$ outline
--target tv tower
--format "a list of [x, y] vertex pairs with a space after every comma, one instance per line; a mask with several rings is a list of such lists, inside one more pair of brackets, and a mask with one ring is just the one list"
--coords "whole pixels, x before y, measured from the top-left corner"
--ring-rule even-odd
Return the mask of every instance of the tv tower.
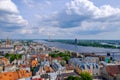
[[77, 45], [77, 38], [75, 38], [75, 45]]
[[48, 36], [48, 41], [50, 41], [51, 40], [51, 36], [49, 31]]

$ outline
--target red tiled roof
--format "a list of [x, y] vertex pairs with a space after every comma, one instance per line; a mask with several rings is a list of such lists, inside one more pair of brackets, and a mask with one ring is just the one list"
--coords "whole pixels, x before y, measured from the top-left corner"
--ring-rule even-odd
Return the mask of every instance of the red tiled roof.
[[47, 66], [44, 67], [44, 68], [46, 72], [53, 72], [53, 69], [51, 67]]
[[32, 55], [31, 58], [37, 58], [37, 55]]
[[106, 70], [108, 73], [108, 75], [113, 76], [117, 75], [115, 74], [120, 74], [120, 65], [108, 65], [107, 67], [106, 65]]
[[44, 80], [41, 78], [33, 78], [35, 79], [31, 79], [34, 80]]
[[71, 65], [67, 64], [65, 65], [66, 69], [67, 70], [74, 70], [74, 67]]
[[21, 67], [27, 68], [25, 67], [30, 67], [30, 65], [28, 64], [21, 64], [20, 66], [19, 64], [19, 69], [20, 67], [23, 68]]
[[40, 56], [46, 56], [46, 54], [40, 54]]

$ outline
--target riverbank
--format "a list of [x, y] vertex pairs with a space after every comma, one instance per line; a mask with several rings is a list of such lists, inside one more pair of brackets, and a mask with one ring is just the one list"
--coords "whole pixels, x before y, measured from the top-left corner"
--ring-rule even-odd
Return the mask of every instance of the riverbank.
[[115, 56], [115, 59], [120, 61], [120, 57], [119, 59], [120, 55], [120, 50], [118, 49], [109, 49], [101, 48], [91, 47], [77, 46], [69, 44], [67, 44], [56, 42], [45, 42], [45, 44], [49, 46], [54, 47], [57, 49], [62, 50], [67, 50], [73, 52], [82, 53], [86, 54], [84, 53], [95, 53], [97, 55], [102, 55], [106, 56], [106, 55], [108, 52], [112, 54], [112, 53], [116, 52], [114, 56]]
[[[118, 44], [119, 44], [119, 40], [79, 40], [75, 39], [77, 40], [52, 40], [48, 42], [58, 42], [67, 44], [71, 44], [80, 46], [91, 47], [105, 48], [118, 49], [120, 49], [120, 45], [115, 45]], [[47, 39], [46, 41], [48, 41]]]

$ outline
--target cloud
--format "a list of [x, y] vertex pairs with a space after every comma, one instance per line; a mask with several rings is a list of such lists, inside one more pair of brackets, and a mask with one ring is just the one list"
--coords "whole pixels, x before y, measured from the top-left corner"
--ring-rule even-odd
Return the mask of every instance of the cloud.
[[27, 6], [32, 9], [35, 8], [33, 9], [37, 9], [41, 10], [48, 7], [49, 6], [50, 7], [52, 3], [50, 1], [46, 0], [41, 1], [37, 0], [23, 0], [23, 3]]
[[115, 31], [120, 30], [120, 29], [119, 25], [120, 26], [119, 22], [110, 23], [108, 22], [102, 22], [96, 21], [92, 22], [94, 21], [87, 22], [89, 21], [86, 21], [82, 22], [81, 26], [77, 27], [75, 27], [74, 33], [80, 35], [95, 35], [100, 34], [106, 32], [110, 32], [110, 33]]
[[[109, 5], [103, 5], [99, 7], [95, 6], [94, 3], [89, 0], [73, 0], [70, 2], [66, 3], [66, 8], [58, 13], [52, 15], [47, 17], [39, 17], [41, 18], [40, 23], [43, 26], [49, 26], [58, 27], [62, 29], [66, 29], [67, 27], [68, 32], [72, 32], [73, 34], [88, 35], [94, 35], [99, 34], [105, 32], [109, 32], [117, 30], [119, 30], [120, 22], [120, 10], [119, 8], [115, 8]], [[70, 31], [71, 29], [76, 30], [74, 31]]]
[[[0, 0], [0, 34], [5, 35], [9, 35], [10, 32], [12, 37], [13, 34], [16, 37], [23, 36], [26, 38], [35, 38], [49, 36], [49, 35], [54, 37], [57, 38], [76, 38], [74, 37], [93, 38], [95, 37], [100, 38], [97, 36], [104, 36], [104, 34], [109, 35], [109, 32], [111, 36], [114, 32], [114, 34], [113, 36], [118, 33], [119, 33], [120, 29], [120, 8], [116, 8], [112, 6], [108, 5], [97, 6], [90, 0], [67, 0], [62, 2], [58, 5], [59, 1], [55, 2], [57, 0], [22, 0], [22, 3], [18, 1], [19, 2], [15, 1], [16, 3], [15, 5], [12, 0]], [[22, 14], [31, 22], [27, 23], [29, 22], [23, 18], [20, 14], [21, 11], [23, 11]], [[60, 7], [59, 5], [63, 4], [65, 3], [67, 4]], [[16, 4], [18, 4], [20, 11], [18, 9]], [[28, 16], [27, 13], [30, 13]], [[23, 9], [24, 7], [24, 11]]]
[[0, 0], [0, 10], [2, 11], [14, 13], [19, 13], [19, 12], [15, 4], [10, 0]]
[[98, 7], [94, 5], [94, 3], [89, 0], [76, 0], [72, 1], [66, 4], [67, 6], [67, 10], [66, 10], [68, 14], [78, 14], [80, 16], [84, 15], [91, 16], [93, 18], [102, 18], [116, 15], [117, 13], [117, 16], [120, 12], [120, 9], [118, 8], [114, 8], [109, 5], [105, 5]]
[[10, 0], [0, 0], [0, 30], [7, 32], [9, 32], [13, 31], [17, 29], [20, 29], [24, 27], [29, 23], [24, 19], [23, 18], [19, 13], [19, 10], [18, 10], [16, 5]]
[[59, 12], [58, 19], [59, 23], [59, 27], [66, 28], [75, 27], [80, 26], [82, 22], [87, 21], [93, 21], [93, 22], [97, 20], [97, 21], [101, 22], [105, 22], [111, 20], [111, 21], [115, 19], [115, 20], [119, 20], [120, 18], [120, 9], [118, 8], [114, 8], [109, 5], [105, 5], [98, 7], [93, 4], [94, 3], [89, 0], [73, 0], [73, 1], [66, 3], [67, 8], [66, 8], [64, 12], [60, 13]]
[[21, 34], [32, 34], [33, 33], [32, 30], [22, 29], [21, 32]]

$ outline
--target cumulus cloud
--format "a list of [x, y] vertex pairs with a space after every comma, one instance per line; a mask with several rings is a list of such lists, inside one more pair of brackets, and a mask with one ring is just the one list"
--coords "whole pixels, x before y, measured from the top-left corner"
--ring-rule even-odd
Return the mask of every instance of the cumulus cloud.
[[94, 5], [94, 3], [89, 0], [73, 0], [75, 1], [71, 1], [71, 2], [66, 4], [67, 6], [67, 10], [66, 10], [68, 14], [74, 14], [74, 13], [79, 15], [82, 16], [80, 15], [85, 15], [92, 16], [92, 18], [101, 18], [106, 17], [113, 16], [117, 14], [117, 16], [120, 12], [120, 9], [118, 8], [114, 8], [109, 5], [105, 5], [98, 7]]
[[120, 22], [120, 10], [119, 8], [115, 8], [109, 5], [103, 5], [99, 7], [95, 6], [94, 3], [89, 0], [73, 0], [70, 2], [66, 3], [66, 8], [60, 12], [56, 14], [53, 15], [55, 16], [51, 16], [46, 18], [44, 16], [43, 22], [44, 26], [47, 25], [49, 25], [61, 28], [61, 29], [65, 28], [69, 31], [74, 28], [78, 28], [77, 29], [73, 29], [76, 31], [71, 31], [76, 34], [76, 33], [83, 34], [91, 35], [91, 34], [93, 35], [98, 34], [104, 32], [108, 32], [116, 30], [119, 30]]
[[10, 0], [0, 0], [0, 30], [7, 32], [9, 32], [13, 31], [17, 29], [20, 29], [24, 27], [29, 23], [24, 19], [23, 18], [19, 13], [19, 10], [18, 10], [16, 5]]
[[[28, 35], [32, 37], [42, 36], [46, 36], [50, 35], [55, 37], [58, 38], [58, 37], [65, 38], [69, 37], [70, 38], [77, 36], [77, 37], [82, 36], [82, 37], [86, 36], [97, 35], [103, 34], [101, 35], [102, 37], [106, 31], [107, 34], [112, 33], [116, 34], [113, 32], [120, 30], [120, 8], [116, 8], [112, 6], [108, 5], [97, 6], [90, 0], [71, 0], [68, 2], [66, 4], [64, 8], [65, 9], [54, 8], [56, 7], [50, 7], [54, 5], [55, 6], [57, 5], [56, 2], [54, 3], [51, 2], [51, 0], [22, 0], [22, 5], [27, 5], [25, 6], [20, 6], [21, 8], [25, 7], [24, 9], [28, 10], [28, 14], [30, 11], [30, 15], [25, 15], [27, 19], [32, 19], [30, 20], [29, 20], [31, 24], [27, 24], [29, 23], [20, 15], [20, 12], [17, 7], [13, 2], [12, 0], [0, 0], [0, 31], [2, 31], [2, 34], [8, 32], [19, 33], [15, 35]], [[33, 15], [34, 17], [35, 18], [32, 18], [28, 16]], [[29, 27], [24, 27], [26, 26], [31, 26]], [[24, 14], [24, 10], [20, 10], [23, 11]]]
[[0, 10], [3, 11], [14, 13], [19, 13], [19, 12], [15, 4], [10, 0], [0, 0]]
[[113, 16], [117, 18], [115, 19], [119, 19], [120, 17], [120, 9], [118, 8], [114, 8], [109, 5], [105, 5], [98, 7], [94, 5], [94, 3], [89, 0], [74, 0], [66, 4], [67, 8], [64, 10], [67, 12], [61, 13], [58, 15], [61, 16], [57, 19], [61, 22], [58, 23], [60, 23], [59, 27], [64, 27], [62, 28], [66, 27], [64, 28], [69, 27], [73, 27], [80, 26], [80, 24], [84, 21], [97, 21], [95, 20], [100, 21], [107, 21], [111, 20], [112, 21]]

